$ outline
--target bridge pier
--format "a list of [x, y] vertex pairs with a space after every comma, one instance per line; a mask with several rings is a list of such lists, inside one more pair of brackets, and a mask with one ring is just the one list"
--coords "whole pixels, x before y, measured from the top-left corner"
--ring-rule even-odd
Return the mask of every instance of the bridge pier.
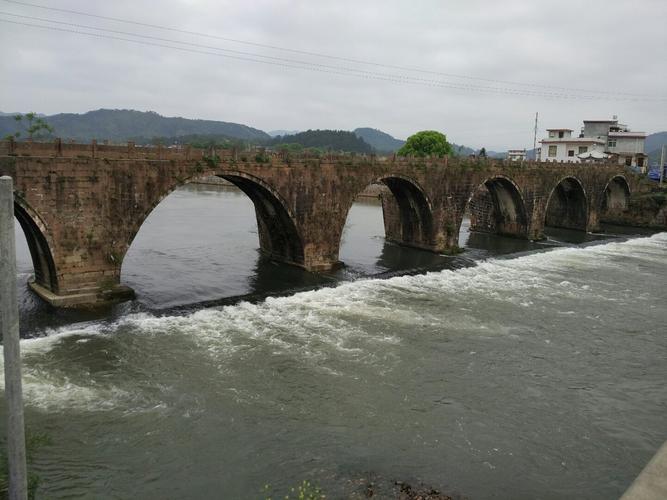
[[43, 300], [55, 307], [92, 307], [126, 301], [134, 298], [135, 294], [133, 289], [119, 283], [95, 287], [74, 290], [69, 293], [55, 293], [39, 284], [32, 278], [28, 283], [29, 288], [38, 295]]
[[458, 249], [458, 234], [455, 229], [454, 221], [447, 222], [443, 219], [446, 215], [444, 210], [438, 210], [432, 211], [420, 210], [409, 204], [402, 206], [395, 196], [389, 193], [384, 193], [381, 197], [386, 240], [400, 245], [438, 253], [455, 253]]

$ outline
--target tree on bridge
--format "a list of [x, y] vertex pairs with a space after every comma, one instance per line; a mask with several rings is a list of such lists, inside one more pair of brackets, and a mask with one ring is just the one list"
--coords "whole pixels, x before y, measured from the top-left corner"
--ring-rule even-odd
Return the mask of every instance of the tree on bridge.
[[429, 156], [444, 157], [452, 154], [452, 146], [449, 144], [445, 135], [439, 132], [430, 130], [424, 130], [416, 133], [409, 137], [404, 146], [396, 153], [400, 156], [410, 156], [424, 157]]
[[27, 135], [27, 137], [30, 141], [35, 135], [39, 136], [41, 132], [53, 133], [53, 127], [46, 122], [43, 118], [37, 116], [36, 112], [29, 112], [24, 115], [18, 114], [14, 116], [14, 120], [24, 129], [21, 131], [17, 131], [9, 136], [7, 137], [19, 138], [24, 131]]

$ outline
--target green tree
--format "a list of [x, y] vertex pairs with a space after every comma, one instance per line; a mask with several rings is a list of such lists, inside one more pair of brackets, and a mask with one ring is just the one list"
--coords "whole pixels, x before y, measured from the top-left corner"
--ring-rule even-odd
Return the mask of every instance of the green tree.
[[47, 133], [53, 133], [53, 128], [42, 118], [37, 116], [36, 112], [29, 112], [24, 115], [18, 114], [14, 116], [14, 119], [22, 130], [17, 131], [8, 137], [19, 138], [23, 133], [27, 134], [27, 138], [30, 139], [42, 135], [42, 132]]
[[487, 153], [485, 147], [482, 147], [479, 152], [479, 157], [482, 158], [487, 158]]
[[452, 154], [452, 147], [447, 141], [446, 135], [436, 131], [427, 130], [418, 132], [408, 138], [405, 144], [397, 153], [400, 156], [408, 156], [410, 155], [420, 157], [431, 156], [444, 157]]

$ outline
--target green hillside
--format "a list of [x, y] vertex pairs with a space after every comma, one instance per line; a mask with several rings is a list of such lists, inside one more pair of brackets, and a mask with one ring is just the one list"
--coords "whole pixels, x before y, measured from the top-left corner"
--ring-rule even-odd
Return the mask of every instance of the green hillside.
[[306, 148], [316, 148], [325, 151], [329, 150], [372, 154], [374, 151], [370, 144], [369, 144], [352, 132], [339, 130], [310, 130], [296, 134], [279, 136], [266, 143], [273, 147], [278, 148], [284, 145], [296, 144]]
[[[153, 112], [144, 112], [132, 110], [115, 110], [102, 109], [81, 114], [64, 113], [44, 117], [54, 129], [54, 136], [66, 139], [88, 141], [92, 139], [118, 141], [125, 141], [134, 137], [176, 137], [186, 135], [216, 135], [245, 140], [266, 140], [270, 137], [263, 131], [244, 125], [220, 121], [187, 119], [179, 117], [165, 117]], [[16, 123], [12, 116], [0, 116], [0, 138], [16, 131]]]
[[405, 141], [397, 139], [388, 134], [377, 129], [369, 128], [358, 128], [354, 130], [354, 134], [373, 147], [376, 151], [386, 153], [392, 153], [398, 150], [404, 145]]

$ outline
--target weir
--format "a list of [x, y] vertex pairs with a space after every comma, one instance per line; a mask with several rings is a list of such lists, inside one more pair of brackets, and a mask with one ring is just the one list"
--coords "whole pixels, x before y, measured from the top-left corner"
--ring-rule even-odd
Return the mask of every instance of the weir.
[[462, 158], [383, 158], [357, 155], [293, 156], [262, 151], [208, 150], [188, 148], [136, 147], [131, 143], [121, 146], [90, 144], [65, 144], [58, 140], [52, 143], [0, 141], [0, 175], [12, 176], [15, 186], [15, 213], [28, 239], [35, 271], [33, 290], [55, 306], [86, 306], [133, 297], [132, 290], [120, 283], [122, 262], [129, 246], [151, 211], [175, 188], [200, 177], [219, 176], [235, 184], [254, 202], [261, 251], [273, 260], [315, 271], [327, 271], [339, 265], [339, 248], [346, 217], [355, 199], [370, 184], [385, 184], [382, 196], [386, 238], [399, 244], [441, 253], [457, 253], [459, 229], [467, 206], [474, 214], [472, 227], [532, 240], [542, 239], [545, 224], [588, 231], [597, 229], [602, 214], [623, 212], [629, 194], [640, 188], [639, 179], [620, 165], [520, 162]]

